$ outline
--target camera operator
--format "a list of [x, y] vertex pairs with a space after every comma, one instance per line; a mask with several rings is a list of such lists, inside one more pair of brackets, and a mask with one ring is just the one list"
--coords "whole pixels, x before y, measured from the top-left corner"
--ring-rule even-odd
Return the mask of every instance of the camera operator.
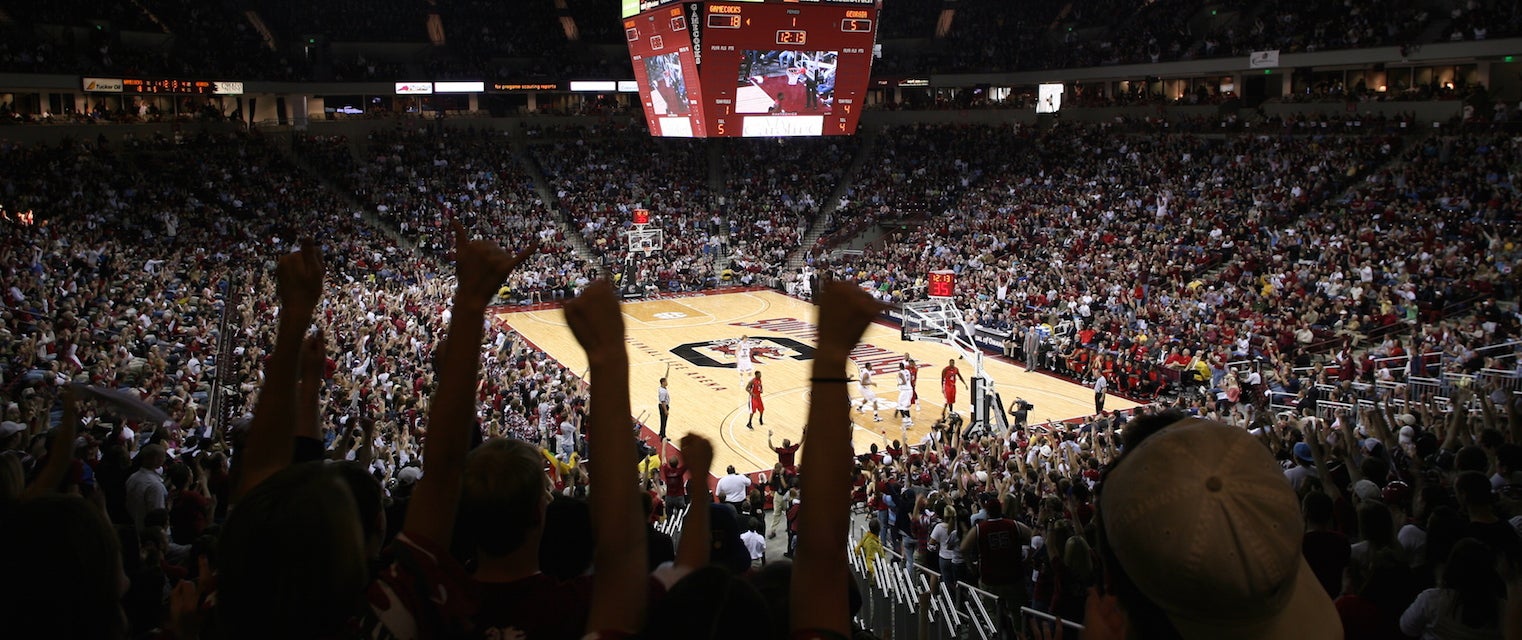
[[1026, 426], [1030, 410], [1033, 410], [1034, 406], [1022, 398], [1018, 397], [1012, 401], [1008, 409], [1008, 414], [1014, 418], [1016, 428], [1022, 428]]

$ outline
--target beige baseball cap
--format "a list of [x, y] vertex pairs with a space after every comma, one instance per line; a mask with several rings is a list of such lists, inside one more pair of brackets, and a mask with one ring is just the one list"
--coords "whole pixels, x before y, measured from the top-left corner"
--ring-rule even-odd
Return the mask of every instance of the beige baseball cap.
[[1296, 496], [1271, 454], [1246, 430], [1190, 417], [1163, 428], [1128, 451], [1104, 481], [1099, 510], [1107, 542], [1122, 567], [1141, 592], [1162, 608], [1184, 639], [1240, 639], [1335, 640], [1344, 634], [1334, 605], [1302, 557], [1302, 519]]

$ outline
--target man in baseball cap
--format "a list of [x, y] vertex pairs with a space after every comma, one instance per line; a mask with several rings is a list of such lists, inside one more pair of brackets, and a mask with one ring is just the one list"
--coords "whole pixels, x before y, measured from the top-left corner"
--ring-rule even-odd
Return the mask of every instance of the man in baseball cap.
[[20, 449], [20, 443], [22, 439], [19, 435], [26, 430], [26, 426], [18, 422], [10, 421], [4, 421], [0, 423], [0, 451], [12, 449]]
[[1127, 429], [1125, 454], [1114, 464], [1101, 485], [1099, 514], [1103, 550], [1118, 606], [1132, 637], [1203, 639], [1340, 639], [1344, 634], [1334, 605], [1301, 554], [1301, 515], [1295, 494], [1272, 455], [1248, 431], [1175, 413], [1139, 419]]

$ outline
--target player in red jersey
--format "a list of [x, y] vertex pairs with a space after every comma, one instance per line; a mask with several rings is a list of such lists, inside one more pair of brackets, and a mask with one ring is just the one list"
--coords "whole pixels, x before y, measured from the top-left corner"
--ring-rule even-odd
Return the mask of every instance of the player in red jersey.
[[749, 394], [750, 416], [747, 422], [747, 429], [754, 429], [752, 421], [759, 412], [760, 416], [760, 424], [764, 425], [764, 406], [762, 398], [763, 388], [761, 377], [761, 372], [755, 371], [752, 380], [747, 383], [746, 389]]
[[942, 390], [945, 401], [943, 412], [943, 418], [949, 412], [954, 410], [957, 389], [956, 384], [959, 380], [965, 387], [967, 383], [955, 364], [955, 359], [951, 359], [941, 373]]
[[909, 383], [911, 394], [910, 402], [916, 409], [918, 405], [917, 381], [918, 375], [918, 364], [907, 352], [904, 359], [907, 364], [910, 378]]

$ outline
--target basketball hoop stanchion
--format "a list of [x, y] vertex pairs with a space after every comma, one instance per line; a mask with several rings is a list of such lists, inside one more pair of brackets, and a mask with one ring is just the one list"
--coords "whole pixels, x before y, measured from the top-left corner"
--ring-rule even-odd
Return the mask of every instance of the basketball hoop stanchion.
[[906, 341], [930, 341], [954, 348], [965, 361], [971, 363], [973, 370], [971, 383], [972, 415], [967, 428], [969, 434], [982, 430], [995, 430], [999, 433], [1007, 432], [1009, 426], [994, 382], [983, 365], [983, 352], [976, 344], [974, 331], [954, 302], [957, 275], [951, 270], [939, 270], [928, 273], [927, 290], [928, 300], [903, 304], [902, 310], [902, 339]]
[[631, 215], [632, 228], [626, 232], [627, 246], [624, 269], [624, 276], [620, 287], [625, 298], [636, 298], [645, 296], [648, 290], [653, 290], [655, 286], [650, 283], [637, 281], [640, 269], [637, 263], [637, 256], [642, 255], [646, 261], [656, 252], [662, 250], [664, 243], [664, 231], [650, 226], [650, 211], [645, 208], [636, 208]]

